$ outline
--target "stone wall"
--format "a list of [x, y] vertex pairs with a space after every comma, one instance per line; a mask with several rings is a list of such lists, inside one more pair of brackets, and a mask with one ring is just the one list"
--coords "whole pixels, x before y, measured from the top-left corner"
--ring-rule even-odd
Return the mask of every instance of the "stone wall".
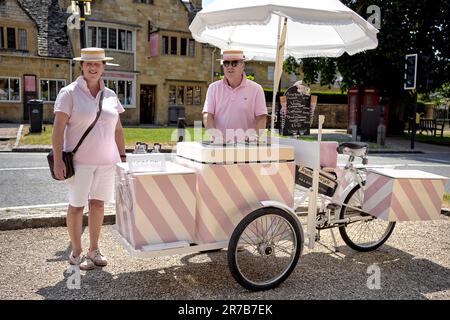
[[312, 128], [318, 128], [318, 115], [325, 115], [325, 121], [322, 128], [326, 128], [347, 129], [347, 114], [348, 106], [345, 104], [318, 104], [315, 111], [314, 115], [314, 119], [313, 123]]

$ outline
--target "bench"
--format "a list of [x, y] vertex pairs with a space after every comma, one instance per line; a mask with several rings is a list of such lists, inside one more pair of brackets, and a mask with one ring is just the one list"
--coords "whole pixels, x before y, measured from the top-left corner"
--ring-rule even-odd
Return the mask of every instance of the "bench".
[[[438, 128], [439, 125], [440, 127], [441, 137], [443, 136], [443, 132], [445, 124], [445, 120], [441, 122], [436, 119], [428, 118], [420, 118], [419, 123], [416, 127], [416, 132], [418, 132], [421, 134], [425, 131], [427, 135], [429, 133], [434, 135], [432, 136], [436, 136]], [[410, 121], [408, 129], [408, 133], [409, 133], [411, 128], [412, 128], [412, 121], [410, 118]]]

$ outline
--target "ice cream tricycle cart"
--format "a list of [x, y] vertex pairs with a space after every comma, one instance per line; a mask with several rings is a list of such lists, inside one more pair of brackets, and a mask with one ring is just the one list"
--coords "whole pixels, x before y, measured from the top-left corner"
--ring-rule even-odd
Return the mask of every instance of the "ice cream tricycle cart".
[[[376, 249], [388, 239], [398, 221], [439, 219], [446, 178], [415, 170], [367, 169], [367, 145], [362, 143], [320, 142], [320, 133], [318, 141], [303, 141], [295, 139], [272, 139], [270, 144], [244, 144], [216, 145], [198, 142], [178, 142], [175, 154], [161, 154], [129, 155], [126, 163], [117, 164], [116, 187], [116, 222], [114, 233], [133, 257], [150, 257], [197, 252], [227, 248], [229, 268], [234, 278], [244, 287], [251, 290], [264, 290], [274, 288], [286, 280], [296, 266], [305, 245], [312, 249], [323, 229], [329, 229], [336, 246], [333, 230], [337, 228], [345, 243], [355, 250], [368, 251]], [[337, 151], [349, 156], [344, 168], [336, 168]], [[298, 215], [307, 216], [305, 233]], [[362, 158], [363, 166], [352, 164], [357, 157]], [[298, 210], [307, 201], [307, 215]]]

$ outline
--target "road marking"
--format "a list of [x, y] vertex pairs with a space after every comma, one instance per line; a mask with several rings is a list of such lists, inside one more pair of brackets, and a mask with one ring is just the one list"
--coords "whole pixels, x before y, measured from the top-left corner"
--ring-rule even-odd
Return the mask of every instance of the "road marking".
[[425, 160], [429, 160], [431, 161], [443, 163], [450, 164], [449, 161], [442, 160], [438, 159], [430, 158], [422, 158]]
[[12, 171], [29, 170], [38, 170], [49, 169], [48, 166], [46, 167], [30, 167], [26, 168], [28, 167], [22, 168], [0, 168], [0, 171]]
[[42, 208], [51, 207], [66, 206], [70, 203], [58, 203], [54, 204], [48, 204], [36, 205], [24, 206], [8, 207], [0, 208], [0, 212], [2, 210], [12, 210], [27, 209]]
[[[368, 164], [370, 165], [355, 164], [354, 166], [358, 168], [364, 168], [362, 167], [370, 168], [391, 167], [437, 167], [441, 168], [446, 167], [450, 167], [450, 163], [449, 165], [447, 161], [447, 164], [432, 164], [416, 163], [408, 164], [410, 163], [398, 164]], [[337, 166], [341, 166], [341, 167], [345, 166], [345, 163], [338, 163]]]
[[22, 134], [23, 129], [24, 125], [22, 123], [19, 127], [16, 137], [15, 143], [14, 146], [15, 148], [18, 147]]

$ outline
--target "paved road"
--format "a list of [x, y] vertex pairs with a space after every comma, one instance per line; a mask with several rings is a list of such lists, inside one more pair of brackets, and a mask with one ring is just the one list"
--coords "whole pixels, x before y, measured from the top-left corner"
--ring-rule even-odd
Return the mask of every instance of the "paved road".
[[[105, 268], [81, 273], [80, 289], [69, 289], [67, 283], [75, 273], [68, 271], [69, 267], [66, 258], [70, 251], [66, 228], [52, 228], [30, 229], [0, 232], [0, 299], [123, 299], [247, 299], [251, 300], [270, 299], [432, 299], [450, 299], [450, 261], [449, 257], [450, 239], [450, 218], [442, 215], [442, 220], [427, 222], [405, 222], [397, 225], [387, 243], [377, 250], [369, 253], [356, 252], [345, 246], [339, 236], [338, 241], [340, 252], [336, 253], [329, 250], [332, 243], [328, 232], [322, 232], [322, 241], [313, 250], [305, 249], [294, 272], [279, 288], [264, 292], [248, 292], [235, 282], [228, 268], [226, 251], [211, 253], [178, 255], [156, 258], [132, 259], [112, 236], [110, 226], [103, 227], [100, 245], [104, 253], [109, 259], [109, 265]], [[375, 278], [368, 278], [376, 273], [374, 263], [380, 268], [379, 290]], [[84, 248], [88, 246], [86, 229], [83, 235]], [[71, 287], [76, 287], [74, 280]], [[367, 286], [368, 281], [372, 289]]]
[[[0, 153], [0, 208], [11, 207], [63, 203], [67, 203], [65, 183], [56, 181], [51, 178], [44, 153]], [[400, 154], [370, 155], [369, 160], [369, 164], [378, 165], [398, 165], [400, 169], [418, 169], [450, 177], [450, 153], [434, 153], [432, 154]], [[342, 164], [346, 161], [346, 157], [339, 155], [338, 162]], [[450, 193], [450, 180], [446, 186], [446, 192]]]

